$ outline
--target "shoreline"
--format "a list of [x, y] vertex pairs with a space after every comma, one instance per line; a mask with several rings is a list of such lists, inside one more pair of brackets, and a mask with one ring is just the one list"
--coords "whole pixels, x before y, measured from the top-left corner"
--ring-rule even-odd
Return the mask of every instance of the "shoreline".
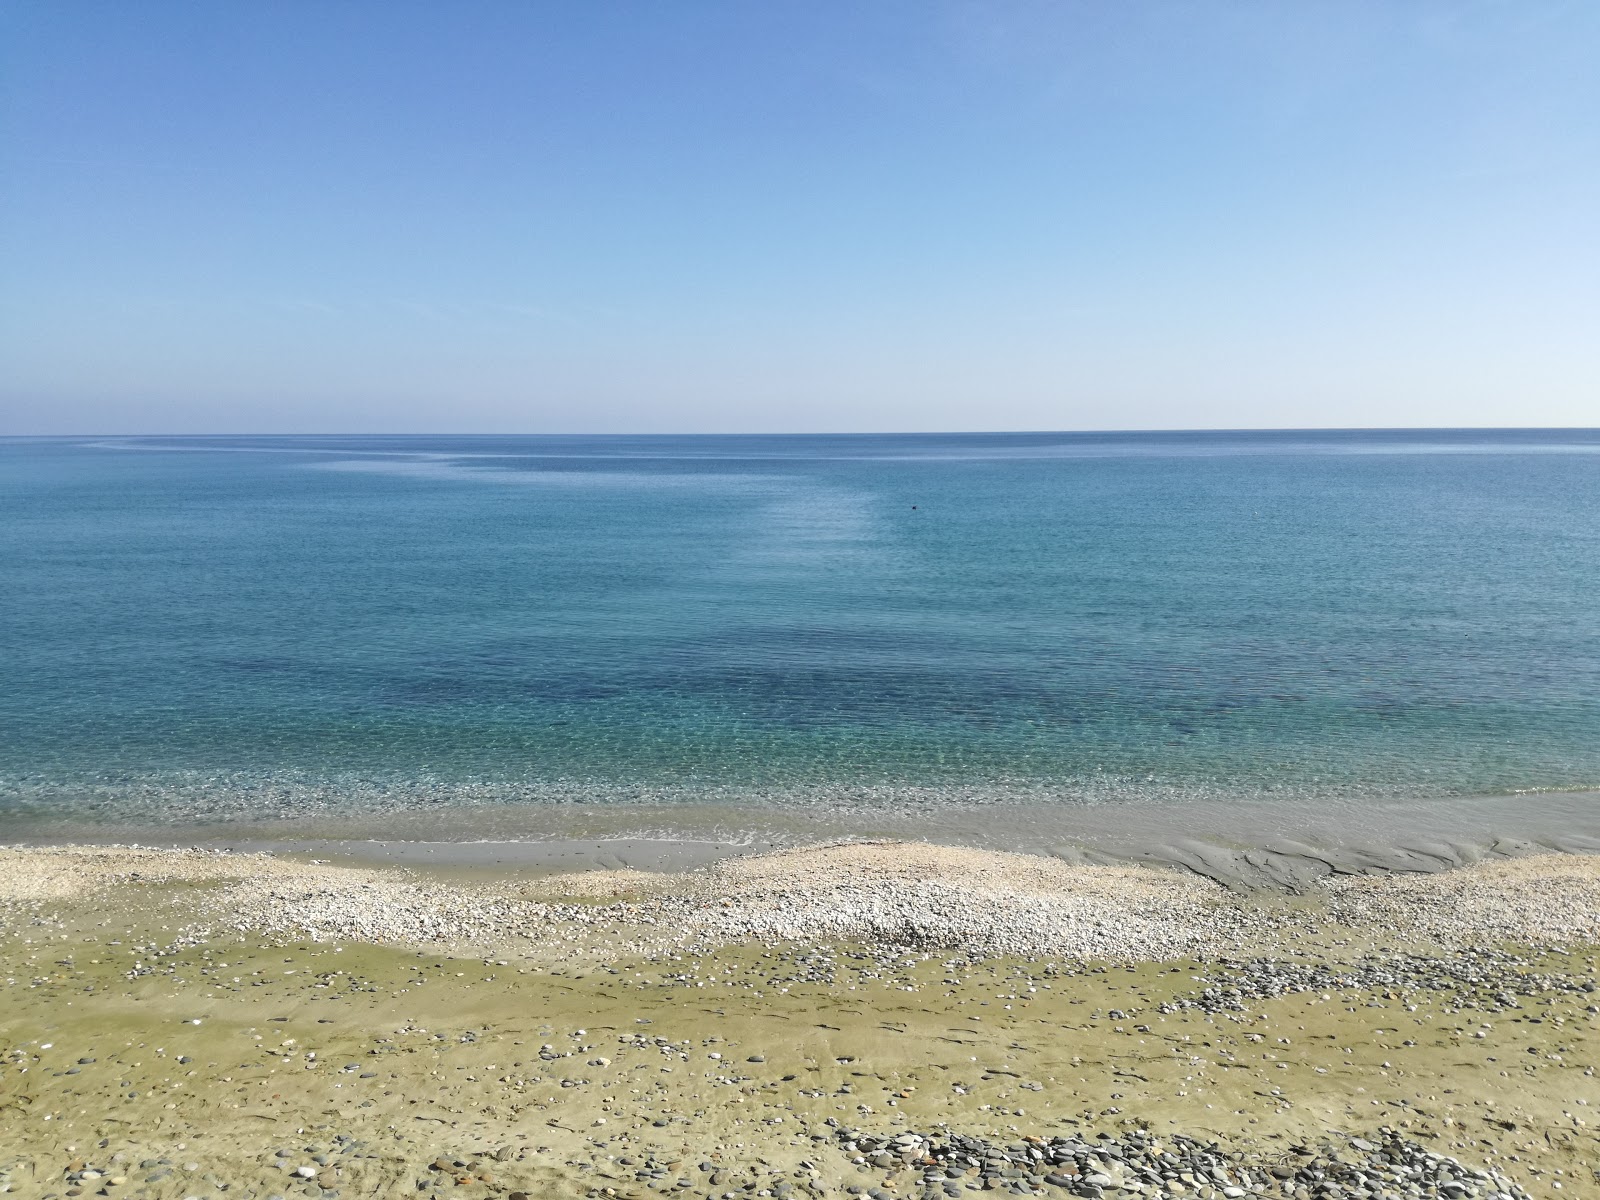
[[[276, 853], [360, 865], [406, 865], [441, 870], [510, 870], [548, 874], [579, 870], [684, 871], [725, 859], [826, 843], [894, 840], [1052, 857], [1073, 864], [1171, 867], [1238, 890], [1300, 893], [1333, 876], [1436, 872], [1496, 859], [1549, 853], [1600, 854], [1600, 791], [1421, 800], [1219, 803], [1123, 805], [1019, 804], [958, 805], [935, 811], [869, 808], [807, 811], [734, 804], [542, 806], [486, 805], [439, 811], [197, 826], [65, 825], [13, 840], [27, 845], [128, 844]], [[478, 834], [470, 840], [451, 835], [468, 821]]]

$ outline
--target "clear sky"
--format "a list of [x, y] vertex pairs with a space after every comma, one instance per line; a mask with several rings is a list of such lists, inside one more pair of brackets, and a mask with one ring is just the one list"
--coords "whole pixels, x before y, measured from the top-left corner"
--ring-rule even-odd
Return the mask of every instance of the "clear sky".
[[1040, 429], [1600, 424], [1600, 2], [1544, 0], [1002, 0], [342, 1], [8, 0], [0, 17], [0, 432], [578, 432]]

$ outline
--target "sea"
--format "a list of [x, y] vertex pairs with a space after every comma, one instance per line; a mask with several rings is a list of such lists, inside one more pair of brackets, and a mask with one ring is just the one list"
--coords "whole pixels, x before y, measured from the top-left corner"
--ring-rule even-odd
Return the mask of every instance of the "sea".
[[846, 831], [894, 813], [978, 823], [989, 805], [1014, 815], [1237, 810], [1280, 803], [1315, 811], [1494, 797], [1509, 805], [1600, 788], [1600, 430], [1426, 430], [1415, 431], [933, 434], [822, 436], [97, 437], [0, 441], [0, 831], [13, 838], [127, 831], [332, 831], [356, 837], [549, 838], [579, 827], [664, 835], [707, 820], [721, 830], [798, 827], [824, 813]]

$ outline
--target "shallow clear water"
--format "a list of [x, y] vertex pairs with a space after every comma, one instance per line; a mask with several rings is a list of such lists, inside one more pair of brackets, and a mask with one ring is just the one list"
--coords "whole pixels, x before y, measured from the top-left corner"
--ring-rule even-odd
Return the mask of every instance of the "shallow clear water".
[[54, 819], [187, 822], [487, 802], [740, 800], [801, 806], [1015, 800], [1108, 802], [1459, 795], [1600, 787], [1600, 431], [770, 437], [243, 438], [16, 441], [0, 444], [1, 813], [13, 831]]

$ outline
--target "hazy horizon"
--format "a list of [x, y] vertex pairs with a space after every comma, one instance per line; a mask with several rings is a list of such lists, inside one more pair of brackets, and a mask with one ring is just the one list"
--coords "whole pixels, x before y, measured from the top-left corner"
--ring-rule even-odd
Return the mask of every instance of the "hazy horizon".
[[771, 429], [767, 430], [705, 429], [699, 430], [581, 429], [559, 430], [521, 429], [486, 430], [458, 428], [409, 429], [361, 428], [315, 431], [295, 429], [198, 429], [193, 431], [109, 429], [23, 433], [0, 433], [0, 440], [47, 440], [89, 438], [177, 439], [217, 438], [506, 437], [560, 437], [583, 438], [612, 437], [840, 437], [1032, 435], [1041, 436], [1091, 434], [1233, 433], [1237, 434], [1463, 432], [1600, 432], [1600, 424], [1544, 425], [1481, 425], [1364, 425], [1230, 426], [1208, 425], [1178, 426], [1043, 428], [945, 428]]
[[710, 433], [1251, 429], [1586, 428], [1600, 408], [1600, 209], [1600, 8], [1550, 1], [1511, 5], [1345, 3], [1188, 5], [1162, 0], [1108, 6], [1039, 0], [899, 0], [858, 8], [704, 0], [679, 6], [368, 3], [217, 8], [178, 0], [129, 7], [20, 0], [0, 13], [0, 434]]
[[61, 433], [0, 434], [0, 442], [73, 441], [84, 439], [125, 439], [136, 441], [223, 439], [448, 439], [495, 438], [512, 439], [568, 438], [573, 439], [770, 438], [1015, 437], [1141, 436], [1206, 434], [1286, 435], [1483, 433], [1487, 434], [1600, 433], [1600, 424], [1588, 425], [1329, 426], [1237, 427], [1211, 426], [1125, 428], [1029, 429], [873, 429], [643, 431], [639, 430], [571, 430], [567, 431], [428, 429], [408, 430], [360, 429], [314, 432], [286, 429], [169, 431], [104, 430]]

